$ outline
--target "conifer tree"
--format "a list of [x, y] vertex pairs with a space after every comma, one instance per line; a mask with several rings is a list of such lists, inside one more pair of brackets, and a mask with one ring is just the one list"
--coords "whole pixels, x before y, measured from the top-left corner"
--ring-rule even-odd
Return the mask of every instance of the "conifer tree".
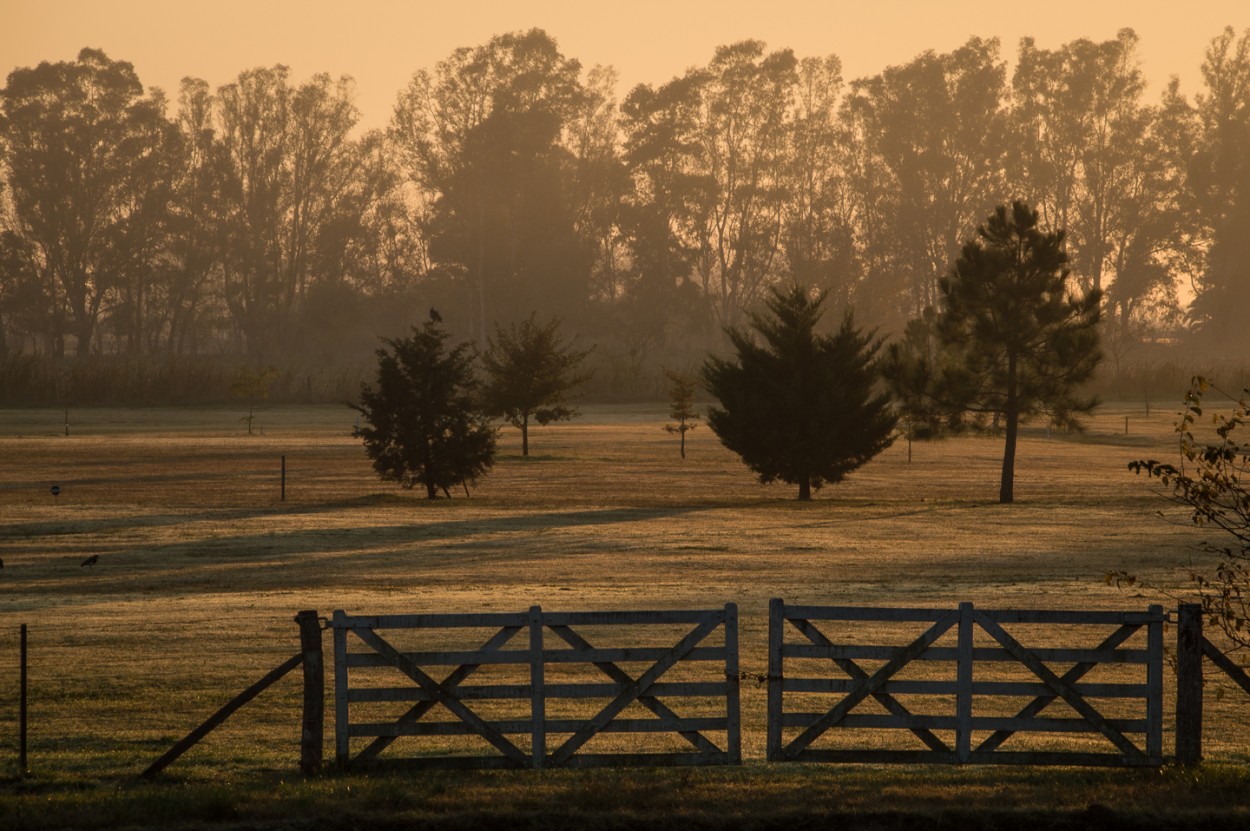
[[448, 333], [433, 319], [407, 337], [385, 340], [390, 349], [377, 349], [378, 369], [376, 389], [362, 384], [360, 405], [350, 405], [364, 416], [364, 423], [352, 432], [364, 441], [365, 449], [381, 479], [399, 482], [405, 489], [423, 484], [429, 499], [435, 499], [439, 490], [450, 497], [451, 488], [472, 484], [492, 466], [496, 442], [495, 431], [477, 398], [477, 381], [473, 369], [473, 355], [468, 342], [447, 350]]
[[1002, 423], [1005, 440], [999, 492], [999, 503], [1013, 502], [1015, 457], [1020, 423], [1044, 413], [1058, 426], [1079, 427], [1078, 416], [1091, 410], [1098, 401], [1080, 394], [1081, 385], [1091, 378], [1101, 358], [1098, 329], [1101, 293], [1094, 289], [1079, 295], [1070, 292], [1063, 230], [1045, 232], [1039, 228], [1039, 214], [1018, 200], [1010, 206], [999, 206], [962, 250], [950, 273], [940, 281], [941, 306], [921, 319], [936, 336], [937, 348], [929, 351], [918, 348], [913, 336], [889, 346], [882, 368], [911, 419], [926, 420], [935, 429], [982, 427], [992, 418]]
[[726, 329], [737, 355], [733, 361], [710, 355], [702, 370], [703, 385], [721, 404], [708, 410], [707, 423], [726, 447], [738, 453], [764, 484], [778, 480], [799, 486], [798, 499], [810, 500], [812, 490], [843, 480], [847, 474], [866, 463], [892, 442], [896, 422], [887, 396], [876, 391], [879, 376], [873, 362], [881, 344], [855, 327], [849, 313], [834, 335], [817, 333], [825, 296], [796, 285], [785, 292], [774, 289], [766, 303], [769, 314], [750, 314], [751, 330]]
[[698, 381], [683, 373], [666, 369], [665, 374], [669, 382], [670, 417], [676, 420], [677, 424], [667, 424], [664, 428], [666, 432], [678, 434], [680, 438], [680, 457], [685, 459], [686, 433], [696, 428], [699, 417], [694, 405], [694, 396]]

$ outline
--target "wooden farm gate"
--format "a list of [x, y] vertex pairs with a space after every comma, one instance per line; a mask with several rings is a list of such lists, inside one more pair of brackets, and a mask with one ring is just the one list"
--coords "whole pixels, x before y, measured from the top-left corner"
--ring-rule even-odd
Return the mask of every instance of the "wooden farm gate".
[[[798, 606], [774, 599], [770, 605], [767, 757], [770, 761], [904, 763], [1058, 764], [1156, 766], [1162, 764], [1163, 609], [1152, 605], [1147, 612], [985, 611], [965, 602], [956, 610]], [[798, 632], [797, 642], [787, 641], [787, 632]], [[888, 632], [896, 640], [882, 646]]]
[[[329, 624], [334, 634], [336, 757], [341, 767], [373, 760], [402, 739], [403, 757], [388, 753], [385, 760], [418, 767], [529, 768], [643, 765], [740, 764], [740, 735], [737, 609], [730, 603], [720, 610], [692, 611], [549, 613], [534, 605], [527, 613], [438, 614], [351, 616], [337, 610]], [[719, 744], [706, 736], [708, 732], [724, 734]], [[678, 706], [697, 711], [681, 715]]]

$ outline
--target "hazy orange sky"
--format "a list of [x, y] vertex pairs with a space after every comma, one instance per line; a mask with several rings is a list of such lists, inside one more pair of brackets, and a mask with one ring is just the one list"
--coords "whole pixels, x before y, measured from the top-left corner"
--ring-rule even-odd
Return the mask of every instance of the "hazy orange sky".
[[162, 87], [173, 97], [182, 76], [198, 76], [216, 88], [249, 67], [286, 63], [297, 80], [321, 71], [354, 76], [364, 125], [384, 126], [397, 94], [417, 68], [430, 67], [456, 47], [483, 43], [493, 34], [539, 26], [554, 35], [564, 53], [588, 66], [607, 63], [620, 71], [620, 95], [639, 82], [663, 82], [690, 66], [707, 62], [716, 46], [747, 38], [763, 39], [771, 48], [790, 47], [800, 56], [837, 54], [848, 79], [876, 73], [928, 49], [948, 52], [974, 35], [1001, 38], [1004, 58], [1013, 60], [1019, 38], [1031, 34], [1042, 48], [1052, 48], [1076, 38], [1109, 39], [1122, 27], [1133, 27], [1142, 39], [1141, 53], [1152, 100], [1172, 73], [1181, 76], [1183, 90], [1191, 95], [1200, 88], [1199, 71], [1206, 44], [1228, 24], [1240, 33], [1250, 26], [1249, 0], [1193, 0], [1189, 2], [1076, 0], [1007, 4], [973, 1], [869, 0], [857, 3], [798, 0], [641, 0], [613, 5], [586, 0], [453, 0], [447, 3], [302, 0], [220, 0], [195, 4], [172, 0], [0, 0], [0, 72], [49, 60], [71, 60], [82, 46], [102, 48], [113, 58], [131, 61], [145, 85]]

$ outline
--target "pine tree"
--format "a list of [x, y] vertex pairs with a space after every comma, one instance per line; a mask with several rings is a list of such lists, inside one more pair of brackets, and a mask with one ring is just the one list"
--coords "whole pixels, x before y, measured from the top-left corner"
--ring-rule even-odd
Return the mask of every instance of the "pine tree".
[[1091, 378], [1101, 358], [1098, 329], [1101, 293], [1094, 289], [1081, 295], [1070, 294], [1063, 231], [1042, 232], [1038, 212], [1018, 200], [1010, 206], [999, 206], [964, 247], [948, 276], [940, 280], [941, 307], [926, 317], [940, 347], [924, 355], [913, 337], [891, 345], [882, 366], [909, 416], [938, 428], [982, 427], [990, 417], [1002, 422], [1005, 439], [999, 494], [1001, 504], [1014, 500], [1014, 470], [1019, 424], [1044, 413], [1058, 426], [1079, 426], [1078, 415], [1094, 408], [1097, 399], [1080, 395], [1080, 386]]
[[465, 342], [448, 351], [446, 343], [450, 336], [432, 319], [409, 337], [385, 340], [390, 349], [378, 349], [377, 389], [362, 384], [361, 403], [352, 407], [364, 416], [365, 424], [352, 432], [364, 440], [365, 449], [381, 479], [399, 482], [406, 489], [422, 483], [429, 499], [435, 499], [439, 490], [449, 496], [452, 487], [471, 485], [492, 466], [496, 441], [494, 428], [479, 406], [471, 346]]
[[866, 463], [892, 442], [896, 420], [890, 410], [888, 396], [874, 392], [879, 378], [873, 362], [881, 343], [856, 328], [849, 313], [835, 334], [819, 335], [815, 329], [823, 314], [824, 294], [812, 295], [806, 288], [795, 286], [785, 293], [774, 289], [766, 303], [770, 314], [750, 314], [751, 327], [762, 343], [748, 330], [726, 329], [737, 356], [732, 361], [710, 355], [702, 370], [703, 385], [721, 404], [708, 410], [707, 422], [725, 446], [737, 453], [764, 484], [778, 480], [799, 486], [799, 500], [810, 500], [812, 490], [844, 479], [847, 474]]

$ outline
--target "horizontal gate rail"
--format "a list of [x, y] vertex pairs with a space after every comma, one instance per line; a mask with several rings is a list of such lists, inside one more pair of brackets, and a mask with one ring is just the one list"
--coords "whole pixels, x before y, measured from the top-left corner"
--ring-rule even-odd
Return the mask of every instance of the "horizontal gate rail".
[[[433, 755], [386, 760], [415, 767], [583, 767], [603, 765], [739, 764], [741, 760], [736, 606], [729, 604], [720, 610], [692, 611], [544, 613], [537, 605], [524, 614], [441, 614], [352, 616], [336, 611], [329, 625], [335, 635], [336, 757], [341, 766], [374, 760], [398, 739], [471, 736], [486, 741], [495, 751], [494, 755], [466, 756], [433, 750]], [[690, 750], [659, 752], [587, 752], [596, 737], [622, 734], [679, 736]], [[680, 627], [685, 632], [674, 645], [597, 647], [588, 639], [587, 630], [636, 633], [638, 626]], [[496, 630], [478, 649], [413, 649], [396, 645], [414, 632], [442, 634], [475, 628]], [[411, 705], [396, 717], [392, 710], [382, 720], [353, 717], [353, 707]], [[697, 700], [721, 709], [719, 713], [683, 716], [673, 709], [677, 702]], [[566, 714], [547, 716], [549, 702], [586, 702], [590, 716]], [[511, 671], [511, 678], [501, 683], [468, 683], [472, 675]], [[671, 680], [665, 678], [678, 668], [703, 678]], [[372, 739], [353, 758], [352, 739]], [[387, 685], [361, 686], [364, 679], [386, 679]], [[724, 741], [716, 742], [705, 733], [724, 733]], [[720, 645], [707, 644], [719, 632]], [[594, 680], [568, 677], [579, 672]], [[498, 714], [511, 703], [510, 715]]]
[[[769, 761], [984, 764], [1154, 765], [1162, 764], [1162, 606], [1152, 606], [1145, 612], [1102, 612], [975, 609], [969, 602], [955, 610], [793, 605], [776, 598], [770, 603], [767, 752]], [[1093, 647], [1027, 646], [1013, 633], [1018, 625], [1041, 627], [1117, 627]], [[909, 732], [924, 748], [819, 747], [817, 741], [853, 730]], [[999, 750], [1003, 744], [1019, 734], [1097, 736], [1110, 747], [1106, 752], [1039, 748]], [[873, 623], [910, 629], [910, 642], [892, 645], [840, 643], [828, 634], [839, 623], [856, 632]], [[1139, 680], [1081, 680], [1102, 666], [1117, 667], [1120, 675], [1140, 676]], [[1003, 708], [1013, 699], [1031, 699], [1004, 712], [982, 712], [991, 697]], [[898, 678], [912, 664], [934, 678]], [[1028, 680], [1001, 679], [1002, 672], [1027, 670]], [[1113, 701], [1119, 711], [1133, 710], [1135, 715], [1103, 715]], [[1064, 714], [1050, 717], [1043, 712], [1059, 702]], [[800, 698], [806, 706], [785, 708], [792, 697]], [[857, 709], [873, 701], [878, 713]], [[1145, 644], [1123, 645], [1135, 636]], [[797, 662], [806, 671], [792, 677]], [[795, 632], [803, 641], [786, 640]]]

